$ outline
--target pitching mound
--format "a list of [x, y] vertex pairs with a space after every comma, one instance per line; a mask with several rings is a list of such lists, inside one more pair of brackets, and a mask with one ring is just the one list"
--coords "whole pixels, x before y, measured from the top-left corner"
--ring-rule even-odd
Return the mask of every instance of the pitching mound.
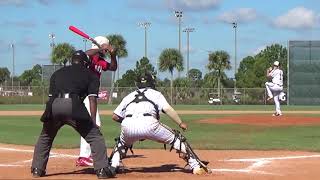
[[240, 124], [251, 125], [272, 126], [290, 126], [305, 125], [320, 124], [320, 118], [314, 117], [302, 117], [289, 115], [285, 115], [277, 117], [274, 117], [270, 115], [264, 115], [260, 114], [262, 115], [247, 115], [231, 116], [219, 118], [209, 119], [204, 119], [199, 121], [200, 123], [219, 124]]

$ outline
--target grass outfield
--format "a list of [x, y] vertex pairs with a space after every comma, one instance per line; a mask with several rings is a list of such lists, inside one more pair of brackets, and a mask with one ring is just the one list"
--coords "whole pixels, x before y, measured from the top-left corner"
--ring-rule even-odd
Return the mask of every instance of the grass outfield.
[[[177, 105], [173, 107], [177, 110], [237, 110], [250, 111], [259, 110], [259, 111], [263, 110], [270, 111], [274, 110], [274, 105], [220, 105]], [[42, 110], [44, 109], [44, 105], [40, 104], [15, 104], [13, 105], [0, 105], [0, 111], [11, 111], [23, 110], [27, 111], [32, 110]], [[282, 107], [281, 107], [283, 111], [292, 111], [296, 110], [309, 111], [316, 111], [320, 110], [320, 106], [292, 106], [282, 105]], [[99, 106], [98, 106], [100, 110], [114, 110], [116, 107], [116, 105], [99, 104]]]
[[[245, 125], [219, 124], [200, 124], [195, 121], [200, 119], [215, 118], [227, 115], [182, 115], [182, 117], [189, 125], [189, 131], [185, 132], [184, 134], [195, 149], [225, 149], [230, 150], [234, 149], [269, 150], [292, 150], [315, 151], [320, 151], [320, 126], [313, 125], [311, 126], [304, 126], [270, 127]], [[0, 117], [0, 142], [5, 143], [31, 145], [34, 145], [36, 142], [41, 129], [42, 123], [39, 122], [39, 117], [32, 116], [26, 117], [14, 117]], [[59, 132], [55, 140], [54, 145], [55, 147], [74, 148], [79, 146], [80, 139], [76, 132], [69, 126], [64, 126]], [[109, 116], [102, 116], [103, 126], [102, 130], [107, 142], [108, 147], [112, 147], [114, 143], [113, 139], [119, 134], [119, 124], [112, 121]], [[134, 145], [135, 148], [163, 148], [162, 144], [146, 141], [139, 142]], [[162, 122], [172, 127], [177, 128], [167, 117], [163, 116]]]

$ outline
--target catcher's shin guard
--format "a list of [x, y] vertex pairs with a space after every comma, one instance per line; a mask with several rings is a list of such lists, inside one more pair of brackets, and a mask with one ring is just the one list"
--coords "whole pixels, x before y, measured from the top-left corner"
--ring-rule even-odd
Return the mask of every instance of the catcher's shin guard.
[[[185, 137], [177, 130], [173, 130], [175, 135], [173, 142], [171, 143], [172, 147], [171, 145], [170, 151], [174, 148], [174, 144], [178, 138], [180, 141], [180, 148], [176, 151], [179, 153], [179, 157], [183, 159], [187, 162], [189, 161], [187, 160], [191, 157], [197, 161], [199, 163], [200, 167], [204, 169], [207, 173], [211, 173], [211, 171], [208, 167], [209, 162], [207, 161], [201, 161], [200, 159], [193, 150], [190, 145], [187, 141], [186, 137]], [[182, 145], [183, 144], [184, 144], [186, 151], [185, 153], [181, 151]]]
[[127, 155], [128, 150], [130, 149], [131, 153], [134, 154], [133, 149], [132, 151], [132, 146], [128, 147], [124, 144], [121, 142], [120, 137], [118, 137], [114, 139], [115, 141], [116, 142], [112, 152], [110, 156], [109, 157], [109, 161], [111, 161], [113, 157], [116, 152], [119, 152], [120, 156], [120, 158], [121, 160], [125, 158]]

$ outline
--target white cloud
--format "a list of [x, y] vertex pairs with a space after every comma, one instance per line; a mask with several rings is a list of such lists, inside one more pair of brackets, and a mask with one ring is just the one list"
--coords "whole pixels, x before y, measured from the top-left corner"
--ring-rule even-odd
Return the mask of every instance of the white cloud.
[[[199, 52], [197, 51], [199, 50], [195, 48], [190, 45], [189, 46], [189, 55], [192, 54]], [[181, 51], [182, 55], [188, 56], [187, 55], [188, 49], [187, 45], [186, 45], [182, 47]]]
[[256, 55], [258, 54], [265, 49], [266, 49], [267, 45], [263, 45], [265, 46], [261, 46], [255, 49], [251, 54], [255, 56]]
[[145, 11], [157, 11], [166, 9], [165, 5], [166, 4], [162, 3], [167, 1], [158, 1], [142, 0], [138, 0], [140, 1], [134, 0], [128, 0], [128, 6], [131, 8], [139, 9]]
[[258, 15], [255, 9], [249, 8], [242, 8], [227, 12], [226, 12], [222, 14], [218, 17], [218, 21], [219, 20], [223, 22], [229, 23], [236, 22], [241, 23], [245, 23], [253, 21], [257, 19]]
[[222, 1], [223, 0], [167, 0], [168, 7], [179, 10], [184, 10], [197, 11], [213, 9], [218, 7]]
[[34, 48], [40, 45], [39, 44], [39, 43], [32, 38], [30, 37], [25, 37], [20, 43], [22, 46], [30, 48]]
[[27, 2], [24, 0], [0, 0], [0, 6], [14, 6], [18, 7], [25, 6]]
[[294, 29], [308, 29], [316, 27], [319, 23], [320, 17], [313, 11], [309, 9], [307, 9], [303, 7], [297, 7], [290, 10], [285, 14], [278, 17], [273, 21], [274, 25], [281, 28]]
[[50, 55], [43, 53], [38, 53], [34, 55], [33, 54], [33, 59], [34, 59], [36, 63], [41, 64], [39, 63], [49, 62], [50, 60]]
[[41, 5], [45, 5], [46, 6], [50, 5], [50, 2], [52, 1], [48, 0], [38, 0], [38, 1]]
[[21, 20], [17, 21], [6, 21], [1, 24], [5, 27], [8, 26], [14, 26], [22, 28], [32, 28], [36, 26], [36, 23], [34, 21], [30, 20]]
[[58, 21], [55, 19], [47, 19], [46, 21], [45, 19], [45, 24], [50, 25], [54, 25], [58, 24]]

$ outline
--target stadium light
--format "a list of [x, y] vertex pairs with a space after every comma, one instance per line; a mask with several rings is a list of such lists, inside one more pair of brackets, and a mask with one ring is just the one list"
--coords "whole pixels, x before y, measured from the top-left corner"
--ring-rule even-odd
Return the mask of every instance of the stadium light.
[[195, 28], [186, 27], [188, 28], [186, 28], [182, 31], [187, 33], [187, 71], [186, 75], [188, 78], [189, 72], [189, 56], [190, 48], [189, 43], [190, 45], [189, 40], [190, 39], [189, 36], [190, 32], [194, 32]]
[[86, 47], [87, 39], [83, 38], [84, 45], [84, 49], [86, 52]]
[[10, 46], [12, 49], [12, 70], [11, 81], [12, 91], [13, 89], [13, 80], [15, 73], [15, 48], [14, 44], [10, 44]]
[[235, 63], [234, 68], [234, 91], [235, 95], [237, 90], [236, 87], [236, 80], [237, 64], [237, 22], [232, 22], [234, 23], [230, 23], [233, 25], [234, 33], [234, 47], [235, 45], [234, 54], [235, 52], [234, 56], [235, 60], [234, 58]]
[[[174, 11], [175, 15], [175, 16], [178, 20], [178, 38], [179, 36], [178, 42], [179, 40], [178, 45], [178, 49], [181, 54], [181, 20], [183, 16], [183, 11]], [[180, 77], [180, 73], [178, 70], [178, 77]]]
[[55, 34], [51, 33], [50, 32], [49, 37], [51, 40], [50, 47], [53, 48], [54, 48], [55, 44], [54, 42], [55, 36]]
[[178, 24], [179, 28], [178, 26], [179, 30], [178, 28], [179, 34], [179, 43], [178, 48], [180, 53], [181, 51], [181, 19], [183, 15], [183, 12], [181, 11], [175, 11], [175, 15], [178, 20]]
[[147, 28], [150, 27], [151, 23], [149, 22], [142, 22], [138, 23], [139, 26], [144, 28], [145, 34], [145, 55], [144, 55], [147, 59]]

